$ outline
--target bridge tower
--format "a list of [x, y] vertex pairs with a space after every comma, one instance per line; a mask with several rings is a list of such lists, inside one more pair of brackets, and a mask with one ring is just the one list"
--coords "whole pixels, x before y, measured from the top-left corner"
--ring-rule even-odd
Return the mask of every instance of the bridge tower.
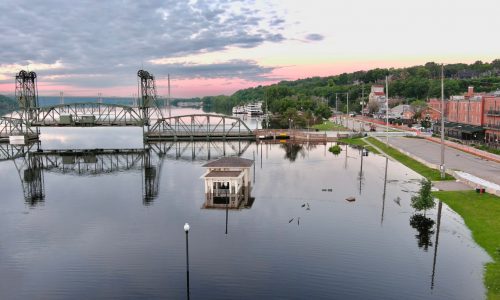
[[37, 116], [37, 111], [39, 107], [38, 98], [37, 82], [36, 81], [37, 76], [35, 72], [28, 72], [22, 69], [15, 77], [16, 84], [15, 89], [15, 96], [18, 101], [21, 112], [21, 117], [24, 122], [28, 127], [32, 120], [36, 120]]
[[35, 156], [30, 153], [26, 153], [24, 157], [13, 160], [20, 177], [23, 190], [24, 197], [26, 204], [31, 206], [35, 206], [40, 203], [43, 203], [45, 199], [44, 176], [43, 175], [43, 162], [40, 156]]
[[149, 128], [151, 124], [151, 119], [154, 118], [158, 119], [163, 118], [158, 101], [157, 96], [154, 76], [148, 72], [144, 70], [139, 70], [137, 74], [138, 76], [138, 89], [139, 101], [138, 106], [141, 112], [141, 116], [145, 125]]
[[[155, 166], [153, 159], [151, 147], [145, 147], [145, 150], [143, 159], [143, 175], [144, 173], [143, 182], [143, 205], [149, 205], [158, 197], [159, 191], [159, 178], [161, 170], [161, 166], [162, 162], [161, 157], [159, 157], [159, 166]], [[157, 156], [162, 156], [159, 152]]]

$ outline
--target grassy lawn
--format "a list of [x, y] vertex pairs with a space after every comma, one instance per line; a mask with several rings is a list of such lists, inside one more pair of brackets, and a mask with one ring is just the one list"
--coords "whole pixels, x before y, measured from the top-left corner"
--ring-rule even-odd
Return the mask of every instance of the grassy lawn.
[[443, 191], [441, 192], [433, 192], [434, 196], [438, 198], [462, 216], [468, 228], [472, 231], [472, 235], [475, 241], [492, 257], [494, 261], [486, 265], [486, 270], [484, 279], [488, 292], [488, 299], [500, 299], [500, 197], [488, 194], [479, 194], [474, 191]]
[[[428, 167], [412, 158], [408, 156], [389, 146], [386, 146], [385, 143], [381, 142], [373, 137], [369, 137], [368, 140], [373, 144], [392, 157], [416, 172], [428, 179], [432, 181], [440, 181], [441, 179], [439, 170]], [[444, 180], [455, 180], [452, 176], [447, 173]]]
[[347, 144], [352, 145], [359, 146], [363, 146], [372, 153], [379, 154], [381, 153], [376, 149], [369, 145], [360, 137], [356, 137], [354, 138], [342, 138], [338, 140], [338, 142]]
[[317, 124], [312, 126], [313, 129], [317, 129], [321, 131], [349, 131], [349, 129], [341, 125], [336, 124], [333, 122], [329, 121], [325, 121], [321, 124]]

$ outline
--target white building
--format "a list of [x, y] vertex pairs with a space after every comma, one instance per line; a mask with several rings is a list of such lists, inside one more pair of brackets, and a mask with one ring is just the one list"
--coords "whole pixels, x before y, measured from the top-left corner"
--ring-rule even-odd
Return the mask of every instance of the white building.
[[224, 157], [203, 165], [207, 170], [203, 176], [205, 183], [205, 202], [203, 208], [224, 208], [239, 209], [243, 207], [251, 206], [254, 200], [250, 197], [251, 183], [250, 185], [251, 166], [255, 163], [251, 160], [237, 157]]
[[374, 102], [378, 104], [379, 109], [379, 113], [385, 113], [386, 103], [386, 98], [384, 90], [384, 86], [380, 85], [372, 85], [370, 94], [369, 95], [368, 99], [368, 103], [372, 103]]

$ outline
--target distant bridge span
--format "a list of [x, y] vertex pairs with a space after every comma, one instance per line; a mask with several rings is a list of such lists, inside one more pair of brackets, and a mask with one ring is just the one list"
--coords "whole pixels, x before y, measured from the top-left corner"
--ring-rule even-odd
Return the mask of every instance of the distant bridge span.
[[47, 107], [40, 107], [34, 112], [34, 116], [29, 125], [38, 127], [43, 126], [71, 126], [75, 127], [98, 126], [142, 126], [147, 125], [148, 120], [144, 120], [141, 114], [141, 108], [115, 104], [95, 103], [72, 103], [70, 104], [63, 104]]
[[190, 114], [158, 119], [152, 125], [148, 132], [145, 133], [145, 139], [150, 141], [159, 140], [215, 140], [244, 139], [255, 140], [255, 135], [251, 129], [239, 118], [230, 116], [211, 114]]

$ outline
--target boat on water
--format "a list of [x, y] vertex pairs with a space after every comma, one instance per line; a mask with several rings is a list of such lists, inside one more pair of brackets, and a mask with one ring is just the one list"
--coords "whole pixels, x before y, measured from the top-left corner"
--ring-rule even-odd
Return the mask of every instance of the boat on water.
[[246, 110], [244, 106], [236, 106], [232, 108], [232, 113], [235, 114], [247, 114]]
[[258, 102], [254, 103], [251, 103], [246, 105], [245, 108], [246, 113], [250, 115], [251, 116], [257, 116], [262, 115], [264, 114], [262, 108], [262, 102]]

